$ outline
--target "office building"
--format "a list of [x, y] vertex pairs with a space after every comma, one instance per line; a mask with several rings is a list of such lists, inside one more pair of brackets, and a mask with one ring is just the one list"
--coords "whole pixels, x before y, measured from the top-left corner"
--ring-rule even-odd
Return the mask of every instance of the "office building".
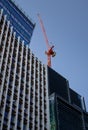
[[50, 129], [53, 130], [88, 130], [88, 113], [86, 112], [86, 108], [84, 98], [76, 92], [69, 88], [69, 84], [68, 80], [56, 72], [52, 69], [48, 67], [48, 79], [49, 95], [50, 99], [49, 103], [50, 107]]
[[88, 130], [88, 112], [84, 112], [83, 114], [84, 116], [84, 120], [85, 130]]
[[69, 91], [68, 80], [62, 76], [52, 69], [48, 67], [48, 79], [49, 83], [48, 81], [49, 87], [49, 95], [53, 94], [51, 93], [56, 93], [64, 99], [68, 101], [69, 101], [69, 93], [68, 95]]
[[[33, 31], [34, 28], [34, 24], [23, 14], [13, 2], [9, 0], [0, 0], [0, 130], [49, 130], [49, 108], [48, 91], [47, 66], [42, 64], [35, 56], [31, 51], [29, 48], [29, 45]], [[29, 29], [31, 33], [25, 32], [25, 29]], [[24, 24], [22, 23], [22, 26], [24, 25], [24, 27], [20, 26], [21, 22], [23, 22], [28, 22]], [[11, 19], [16, 16], [16, 19]], [[26, 28], [23, 30], [21, 29]], [[22, 16], [17, 16], [20, 15]], [[15, 22], [18, 21], [17, 23]]]
[[[4, 22], [5, 20], [10, 21], [10, 25], [8, 26], [13, 26], [13, 28], [14, 26], [13, 31], [17, 33], [16, 34], [17, 37], [20, 36], [20, 39], [25, 41], [25, 44], [30, 44], [31, 39], [35, 25], [35, 22], [34, 24], [33, 20], [30, 19], [29, 16], [26, 15], [24, 11], [17, 6], [15, 5], [17, 4], [13, 3], [13, 0], [0, 0], [0, 4], [1, 14], [1, 16], [3, 11], [4, 18], [5, 16]], [[1, 21], [1, 17], [0, 15], [0, 19]]]

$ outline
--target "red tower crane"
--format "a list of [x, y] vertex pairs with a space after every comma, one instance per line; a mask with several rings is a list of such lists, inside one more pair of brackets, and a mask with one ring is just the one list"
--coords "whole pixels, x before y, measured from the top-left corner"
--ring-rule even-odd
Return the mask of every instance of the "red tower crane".
[[38, 14], [38, 17], [42, 31], [44, 35], [45, 40], [47, 48], [47, 52], [46, 50], [45, 53], [47, 56], [47, 64], [50, 68], [51, 66], [51, 55], [53, 58], [56, 54], [57, 53], [53, 50], [54, 46], [50, 46], [49, 43], [48, 38], [46, 34], [45, 28], [44, 27], [43, 22], [40, 16], [40, 14]]

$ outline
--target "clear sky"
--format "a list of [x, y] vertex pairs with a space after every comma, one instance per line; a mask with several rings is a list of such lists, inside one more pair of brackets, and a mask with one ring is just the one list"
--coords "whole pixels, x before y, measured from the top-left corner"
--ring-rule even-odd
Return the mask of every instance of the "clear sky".
[[36, 25], [31, 42], [30, 47], [34, 54], [45, 64], [47, 63], [47, 59], [44, 53], [47, 48], [46, 47], [45, 41], [40, 26], [37, 16], [37, 13], [41, 13], [40, 14], [42, 18], [49, 42], [53, 43], [55, 45], [56, 57], [52, 59], [52, 68], [63, 76], [67, 79], [69, 80], [70, 87], [81, 95], [84, 96], [86, 104], [88, 111], [88, 0], [15, 0], [15, 1], [32, 19], [36, 24]]

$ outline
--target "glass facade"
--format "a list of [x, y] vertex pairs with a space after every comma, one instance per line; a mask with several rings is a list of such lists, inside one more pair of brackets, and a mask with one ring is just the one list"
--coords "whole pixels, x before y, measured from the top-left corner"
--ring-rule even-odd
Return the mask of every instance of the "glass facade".
[[50, 130], [56, 130], [56, 123], [55, 110], [55, 103], [54, 96], [50, 96], [49, 104], [50, 106]]
[[69, 105], [62, 101], [58, 98], [57, 99], [57, 105], [58, 117], [60, 130], [83, 130], [82, 113], [78, 111]]
[[84, 119], [85, 129], [88, 130], [88, 113], [85, 113], [84, 111]]
[[82, 96], [81, 96], [70, 88], [70, 92], [71, 104], [73, 104], [73, 105], [78, 107], [82, 109]]
[[49, 83], [48, 81], [49, 85], [49, 95], [50, 95], [55, 92], [56, 93], [61, 97], [66, 100], [68, 101], [69, 100], [68, 87], [68, 83], [66, 79], [52, 69], [48, 67], [48, 75]]
[[56, 94], [54, 92], [52, 95], [51, 94], [49, 99], [50, 105], [50, 127], [51, 129], [49, 130], [88, 130], [88, 113], [81, 110], [82, 109], [76, 109], [78, 108], [74, 106], [61, 98]]
[[[49, 91], [50, 113], [50, 126], [51, 130], [88, 130], [88, 115], [85, 108], [85, 101], [83, 100], [84, 98], [76, 92], [69, 88], [69, 84], [68, 80], [67, 80], [62, 76], [50, 68], [48, 66], [48, 81]], [[84, 113], [85, 110], [85, 115]]]
[[16, 5], [10, 0], [0, 0], [0, 9], [3, 9], [3, 12], [6, 16], [7, 14], [7, 20], [11, 21], [10, 22], [10, 26], [14, 26], [14, 31], [16, 32], [17, 36], [20, 36], [22, 41], [23, 39], [25, 42], [25, 44], [29, 44], [31, 39], [32, 35], [35, 25], [32, 21], [28, 19]]

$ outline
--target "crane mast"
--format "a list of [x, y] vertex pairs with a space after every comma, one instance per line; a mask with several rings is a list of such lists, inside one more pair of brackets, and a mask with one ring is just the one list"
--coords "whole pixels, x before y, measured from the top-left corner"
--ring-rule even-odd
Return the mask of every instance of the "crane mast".
[[51, 66], [51, 55], [53, 58], [56, 54], [55, 50], [54, 52], [53, 50], [54, 46], [50, 46], [49, 43], [48, 38], [46, 34], [45, 28], [44, 27], [43, 22], [40, 16], [40, 14], [38, 14], [38, 17], [42, 31], [44, 36], [47, 48], [47, 52], [46, 50], [45, 53], [47, 56], [47, 64], [50, 68]]

